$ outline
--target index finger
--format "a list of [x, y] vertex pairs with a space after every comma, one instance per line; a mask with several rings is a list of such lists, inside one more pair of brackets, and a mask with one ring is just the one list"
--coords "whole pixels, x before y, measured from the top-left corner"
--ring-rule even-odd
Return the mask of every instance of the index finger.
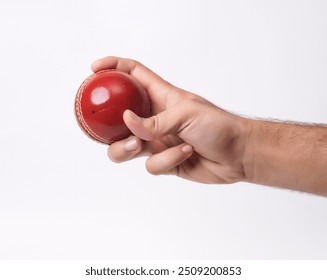
[[108, 69], [115, 69], [129, 74], [137, 79], [146, 90], [150, 96], [156, 94], [154, 95], [160, 94], [161, 96], [166, 94], [171, 86], [169, 83], [164, 80], [159, 76], [149, 69], [142, 64], [134, 60], [130, 59], [111, 56], [108, 56], [103, 58], [99, 59], [92, 63], [91, 67], [94, 72], [97, 72], [101, 70]]

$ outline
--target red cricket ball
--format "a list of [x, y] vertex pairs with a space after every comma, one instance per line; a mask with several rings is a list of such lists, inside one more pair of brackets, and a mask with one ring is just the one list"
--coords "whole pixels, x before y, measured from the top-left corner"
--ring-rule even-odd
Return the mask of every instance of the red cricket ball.
[[147, 94], [145, 90], [135, 78], [125, 73], [110, 69], [100, 71], [88, 77], [81, 85], [77, 93], [75, 101], [75, 115], [80, 127], [87, 136], [101, 143], [110, 144], [114, 142], [128, 137], [131, 133], [123, 121], [123, 114], [125, 110], [129, 109], [141, 117], [149, 117], [150, 113], [150, 102]]

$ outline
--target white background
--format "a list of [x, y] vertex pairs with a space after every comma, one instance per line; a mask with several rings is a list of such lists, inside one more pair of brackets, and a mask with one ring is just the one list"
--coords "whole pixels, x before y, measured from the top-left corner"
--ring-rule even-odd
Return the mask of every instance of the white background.
[[327, 258], [327, 199], [315, 196], [242, 183], [226, 186], [208, 186], [186, 181], [179, 178], [149, 175], [144, 168], [144, 158], [118, 165], [110, 162], [106, 156], [106, 146], [91, 141], [80, 131], [73, 114], [74, 97], [79, 85], [91, 72], [89, 66], [93, 60], [106, 55], [115, 55], [137, 59], [175, 85], [199, 94], [220, 106], [236, 113], [267, 118], [326, 123], [327, 87], [327, 1], [114, 1], [28, 1], [0, 0], [0, 107], [0, 258], [5, 259], [260, 259], [300, 259]]

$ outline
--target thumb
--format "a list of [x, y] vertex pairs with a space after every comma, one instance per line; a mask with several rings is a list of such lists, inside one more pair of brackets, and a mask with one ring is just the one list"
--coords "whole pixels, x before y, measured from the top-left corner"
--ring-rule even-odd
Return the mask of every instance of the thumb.
[[168, 109], [156, 115], [152, 116], [148, 118], [142, 118], [138, 116], [130, 110], [126, 110], [123, 115], [124, 122], [134, 135], [144, 140], [149, 141], [162, 137], [169, 134], [173, 134], [179, 132], [184, 125], [186, 118], [181, 112], [176, 110]]

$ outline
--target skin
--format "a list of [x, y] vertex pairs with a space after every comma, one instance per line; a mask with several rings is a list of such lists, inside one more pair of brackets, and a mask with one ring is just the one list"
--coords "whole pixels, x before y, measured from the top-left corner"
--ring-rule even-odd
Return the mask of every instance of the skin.
[[135, 77], [147, 91], [151, 102], [152, 117], [148, 118], [141, 118], [128, 110], [124, 112], [124, 121], [133, 134], [128, 138], [111, 144], [108, 149], [108, 157], [115, 162], [124, 162], [140, 156], [147, 156], [146, 167], [149, 172], [154, 175], [171, 174], [196, 182], [212, 184], [227, 184], [241, 181], [270, 186], [279, 187], [327, 196], [327, 127], [320, 125], [305, 125], [255, 120], [238, 116], [225, 111], [199, 96], [176, 87], [166, 81], [137, 61], [116, 57], [105, 57], [96, 61], [92, 65], [92, 70], [96, 72], [105, 69], [116, 69], [127, 73]]

